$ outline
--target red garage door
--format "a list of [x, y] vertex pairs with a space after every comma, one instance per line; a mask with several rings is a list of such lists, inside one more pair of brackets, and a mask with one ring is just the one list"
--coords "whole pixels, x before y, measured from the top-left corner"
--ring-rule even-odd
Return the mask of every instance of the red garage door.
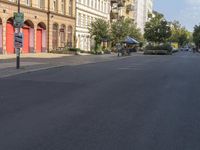
[[36, 39], [37, 37], [36, 48], [36, 53], [38, 53], [42, 52], [42, 29], [37, 29], [37, 35]]
[[29, 32], [29, 28], [23, 28], [24, 40], [24, 45], [22, 51], [22, 53], [29, 53], [29, 42], [30, 44], [29, 40], [30, 38]]
[[8, 22], [6, 26], [6, 49], [8, 54], [14, 54], [14, 29], [12, 23], [10, 23]]

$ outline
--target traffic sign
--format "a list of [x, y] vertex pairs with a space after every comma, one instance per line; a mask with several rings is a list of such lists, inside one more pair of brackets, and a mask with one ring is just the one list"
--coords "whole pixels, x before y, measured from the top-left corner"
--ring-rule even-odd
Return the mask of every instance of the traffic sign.
[[23, 43], [24, 39], [23, 33], [15, 33], [14, 36], [14, 47], [17, 48], [22, 48], [23, 47]]
[[15, 11], [14, 16], [14, 27], [17, 28], [21, 28], [23, 26], [24, 22], [24, 13], [16, 13]]

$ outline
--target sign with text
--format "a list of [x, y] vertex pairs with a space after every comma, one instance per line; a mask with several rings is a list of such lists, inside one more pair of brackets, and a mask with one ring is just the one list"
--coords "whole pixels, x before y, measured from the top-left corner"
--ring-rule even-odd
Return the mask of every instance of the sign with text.
[[23, 47], [23, 43], [24, 39], [23, 33], [15, 33], [14, 36], [14, 47], [17, 48], [22, 48]]
[[14, 27], [17, 28], [21, 28], [23, 26], [24, 22], [24, 13], [16, 13], [15, 11], [14, 16]]

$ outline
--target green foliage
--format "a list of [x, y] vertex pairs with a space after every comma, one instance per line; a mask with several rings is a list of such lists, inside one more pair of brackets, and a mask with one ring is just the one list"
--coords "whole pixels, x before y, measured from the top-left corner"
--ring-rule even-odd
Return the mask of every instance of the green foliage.
[[142, 41], [143, 39], [140, 29], [137, 28], [134, 22], [130, 19], [123, 19], [116, 21], [111, 24], [111, 36], [113, 43], [114, 46], [117, 43], [122, 42], [125, 38], [125, 37], [129, 36], [134, 38], [139, 41]]
[[98, 50], [99, 46], [101, 43], [103, 39], [109, 39], [110, 35], [109, 32], [110, 34], [109, 29], [109, 23], [106, 21], [102, 19], [97, 19], [96, 21], [91, 23], [91, 28], [87, 28], [89, 29], [89, 32], [91, 36], [91, 38], [94, 38], [96, 46], [95, 44], [95, 51]]
[[180, 23], [177, 21], [175, 21], [171, 23], [171, 28], [172, 34], [170, 38], [169, 39], [170, 42], [175, 42], [179, 44], [179, 46], [183, 46], [188, 43], [190, 42], [191, 35], [190, 32], [185, 29], [185, 27], [182, 27]]
[[166, 50], [170, 52], [171, 50], [172, 52], [172, 46], [169, 44], [163, 44], [161, 45], [155, 45], [157, 46], [151, 45], [147, 45], [145, 48], [145, 50]]
[[156, 54], [156, 55], [160, 54], [164, 55], [162, 54], [167, 55], [172, 54], [172, 48], [170, 44], [166, 43], [165, 44], [159, 45], [148, 45], [145, 47], [144, 54]]
[[200, 25], [195, 25], [193, 35], [193, 40], [195, 44], [195, 45], [199, 47], [200, 45]]
[[67, 50], [75, 52], [80, 52], [81, 51], [80, 48], [70, 48]]
[[146, 23], [144, 31], [145, 31], [144, 36], [145, 39], [150, 42], [159, 43], [165, 43], [167, 40], [171, 35], [171, 31], [170, 26], [169, 26], [167, 21], [164, 18], [162, 14], [157, 13], [156, 15], [155, 13], [155, 17], [153, 17], [150, 21]]

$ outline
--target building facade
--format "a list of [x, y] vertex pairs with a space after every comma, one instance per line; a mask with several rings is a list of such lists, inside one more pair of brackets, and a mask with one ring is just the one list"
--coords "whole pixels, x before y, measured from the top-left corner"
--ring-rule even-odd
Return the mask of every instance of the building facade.
[[76, 0], [76, 47], [82, 49], [80, 50], [89, 51], [93, 48], [93, 40], [91, 40], [88, 28], [90, 27], [91, 23], [97, 19], [103, 19], [109, 21], [110, 9], [110, 0]]
[[110, 20], [111, 22], [116, 21], [120, 19], [128, 18], [133, 20], [135, 19], [134, 12], [134, 8], [135, 0], [111, 0], [111, 9]]
[[137, 25], [137, 27], [141, 29], [142, 33], [144, 33], [144, 30], [146, 22], [149, 21], [150, 17], [149, 15], [152, 14], [153, 10], [153, 0], [136, 0], [135, 3], [135, 21]]
[[[75, 19], [75, 0], [22, 0], [21, 3], [21, 12], [23, 12], [25, 17], [24, 27], [20, 30], [24, 33], [24, 46], [22, 49], [22, 53], [37, 53], [44, 52], [66, 46], [66, 45], [71, 46], [74, 44]], [[13, 13], [17, 11], [17, 0], [0, 0], [0, 54], [15, 54], [14, 45], [14, 34], [15, 30], [13, 26]]]

